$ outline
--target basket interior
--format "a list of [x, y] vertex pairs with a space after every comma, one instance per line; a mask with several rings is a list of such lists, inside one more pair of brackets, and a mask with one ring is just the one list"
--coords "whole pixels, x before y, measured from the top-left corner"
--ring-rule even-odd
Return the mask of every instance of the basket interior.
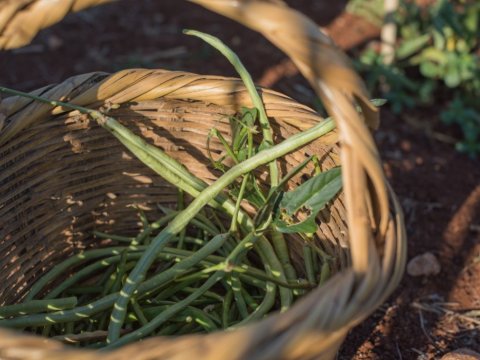
[[[177, 200], [177, 189], [169, 184], [139, 161], [111, 135], [85, 116], [73, 113], [48, 118], [25, 129], [0, 148], [0, 248], [3, 255], [0, 261], [0, 304], [11, 304], [20, 301], [32, 283], [40, 276], [71, 254], [81, 249], [106, 245], [93, 237], [93, 230], [126, 235], [137, 235], [140, 225], [135, 206], [143, 209], [150, 221], [158, 219], [162, 214], [156, 204], [174, 207]], [[211, 128], [217, 128], [228, 140], [230, 132], [229, 117], [235, 114], [233, 108], [209, 104], [199, 101], [161, 99], [124, 104], [119, 108], [111, 111], [110, 115], [181, 162], [190, 171], [210, 184], [222, 173], [212, 168], [207, 149], [207, 138]], [[315, 240], [322, 249], [336, 258], [335, 271], [348, 265], [347, 236], [342, 196], [338, 196], [318, 217], [319, 228]], [[281, 173], [285, 174], [308, 156], [317, 154], [323, 171], [339, 164], [338, 148], [322, 138], [283, 158], [280, 163]], [[271, 119], [276, 143], [301, 130], [286, 118]], [[294, 265], [302, 265], [302, 241], [294, 236], [288, 236], [288, 244]], [[311, 174], [314, 167], [306, 167], [303, 172], [291, 180], [288, 186], [293, 187]], [[215, 137], [209, 142], [213, 156], [219, 157], [224, 148]], [[302, 122], [302, 130], [312, 126], [315, 122], [311, 115]], [[265, 169], [258, 169], [259, 176], [266, 182]]]

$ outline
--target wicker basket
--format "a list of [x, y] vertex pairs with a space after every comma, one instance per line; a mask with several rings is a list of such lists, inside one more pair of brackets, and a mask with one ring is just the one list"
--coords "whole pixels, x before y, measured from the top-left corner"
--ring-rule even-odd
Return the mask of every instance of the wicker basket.
[[[332, 359], [350, 329], [371, 314], [395, 288], [403, 273], [406, 249], [405, 233], [401, 209], [383, 174], [378, 153], [367, 125], [377, 127], [376, 110], [370, 106], [362, 82], [350, 67], [348, 61], [310, 20], [278, 1], [196, 0], [199, 4], [241, 22], [262, 33], [288, 54], [311, 83], [336, 121], [339, 129], [285, 157], [280, 170], [284, 173], [313, 153], [319, 155], [323, 170], [342, 163], [344, 192], [327, 210], [320, 214], [316, 242], [326, 251], [336, 257], [335, 274], [326, 284], [312, 291], [285, 313], [272, 315], [257, 323], [232, 331], [172, 338], [153, 338], [101, 355], [108, 359]], [[1, 260], [0, 305], [20, 301], [34, 280], [78, 249], [97, 246], [90, 235], [94, 229], [136, 233], [138, 226], [129, 204], [142, 205], [155, 218], [155, 203], [171, 205], [176, 201], [176, 190], [138, 161], [97, 124], [80, 114], [11, 96], [0, 103], [0, 138], [0, 247], [4, 255]], [[238, 79], [166, 71], [134, 69], [112, 74], [94, 73], [73, 77], [60, 84], [45, 87], [34, 92], [50, 99], [58, 99], [96, 109], [105, 103], [122, 104], [110, 114], [135, 132], [183, 163], [190, 171], [208, 182], [214, 181], [218, 174], [210, 168], [206, 148], [206, 136], [213, 126], [228, 137], [228, 117], [242, 106], [251, 106], [248, 94]], [[0, 330], [0, 359], [97, 359], [98, 353], [66, 347], [58, 342], [7, 330]], [[261, 93], [277, 142], [324, 120], [312, 110], [279, 93], [262, 89]], [[302, 263], [300, 242], [292, 236], [289, 240], [290, 256], [294, 265]], [[293, 188], [301, 179], [297, 176], [288, 185]], [[355, 102], [363, 108], [363, 117], [355, 108]], [[26, 3], [19, 0], [6, 3]]]

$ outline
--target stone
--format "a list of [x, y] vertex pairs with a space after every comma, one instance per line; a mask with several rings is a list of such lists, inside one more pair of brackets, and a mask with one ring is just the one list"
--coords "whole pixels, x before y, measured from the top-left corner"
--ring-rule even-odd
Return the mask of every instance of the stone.
[[480, 353], [478, 353], [474, 351], [467, 348], [462, 348], [451, 352], [444, 355], [440, 360], [480, 360]]
[[407, 266], [407, 273], [411, 276], [417, 277], [420, 276], [428, 276], [440, 274], [441, 268], [440, 264], [435, 255], [429, 252], [425, 253], [417, 256], [410, 260]]

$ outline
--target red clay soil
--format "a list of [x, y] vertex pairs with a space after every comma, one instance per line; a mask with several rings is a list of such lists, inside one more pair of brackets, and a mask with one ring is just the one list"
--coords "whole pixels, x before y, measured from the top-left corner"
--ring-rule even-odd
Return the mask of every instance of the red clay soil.
[[[480, 351], [480, 168], [479, 163], [455, 152], [450, 144], [440, 142], [429, 132], [413, 127], [407, 123], [435, 123], [438, 113], [433, 107], [404, 113], [397, 118], [384, 109], [382, 125], [376, 136], [384, 162], [385, 171], [402, 202], [405, 211], [409, 245], [408, 259], [428, 251], [437, 256], [441, 264], [441, 273], [437, 276], [414, 278], [406, 275], [395, 294], [373, 315], [350, 333], [337, 359], [436, 359], [449, 350], [465, 347]], [[224, 59], [198, 40], [181, 34], [182, 28], [193, 28], [219, 36], [237, 52], [257, 82], [268, 84], [302, 102], [314, 103], [314, 95], [307, 83], [295, 71], [284, 56], [260, 36], [232, 22], [186, 2], [145, 0], [141, 1], [127, 0], [122, 5], [114, 3], [69, 16], [61, 23], [42, 32], [29, 47], [0, 54], [0, 77], [2, 85], [22, 90], [29, 90], [60, 81], [71, 75], [99, 70], [110, 72], [129, 67], [145, 67], [175, 69], [211, 74], [236, 75]], [[310, 15], [322, 26], [328, 25], [332, 35], [339, 44], [356, 44], [363, 40], [357, 35], [371, 36], [372, 27], [363, 21], [347, 15], [331, 23], [343, 10], [346, 1], [291, 0], [290, 4]]]

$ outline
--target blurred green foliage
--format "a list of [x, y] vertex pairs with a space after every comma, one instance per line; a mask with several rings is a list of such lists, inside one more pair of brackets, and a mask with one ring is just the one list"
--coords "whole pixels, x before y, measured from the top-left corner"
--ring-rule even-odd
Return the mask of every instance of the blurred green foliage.
[[365, 19], [371, 23], [379, 27], [383, 25], [384, 11], [384, 0], [350, 0], [347, 4], [346, 9], [349, 13], [357, 15]]
[[407, 108], [428, 105], [437, 107], [442, 123], [459, 126], [464, 137], [456, 144], [458, 150], [474, 157], [480, 155], [480, 50], [479, 46], [480, 36], [480, 1], [457, 2], [444, 0], [439, 0], [434, 4], [422, 9], [413, 2], [401, 1], [395, 18], [398, 28], [398, 37], [394, 64], [385, 66], [378, 50], [370, 48], [365, 49], [356, 61], [359, 70], [363, 73], [370, 91], [374, 93], [381, 89], [381, 96], [388, 100], [393, 111], [398, 113]]

